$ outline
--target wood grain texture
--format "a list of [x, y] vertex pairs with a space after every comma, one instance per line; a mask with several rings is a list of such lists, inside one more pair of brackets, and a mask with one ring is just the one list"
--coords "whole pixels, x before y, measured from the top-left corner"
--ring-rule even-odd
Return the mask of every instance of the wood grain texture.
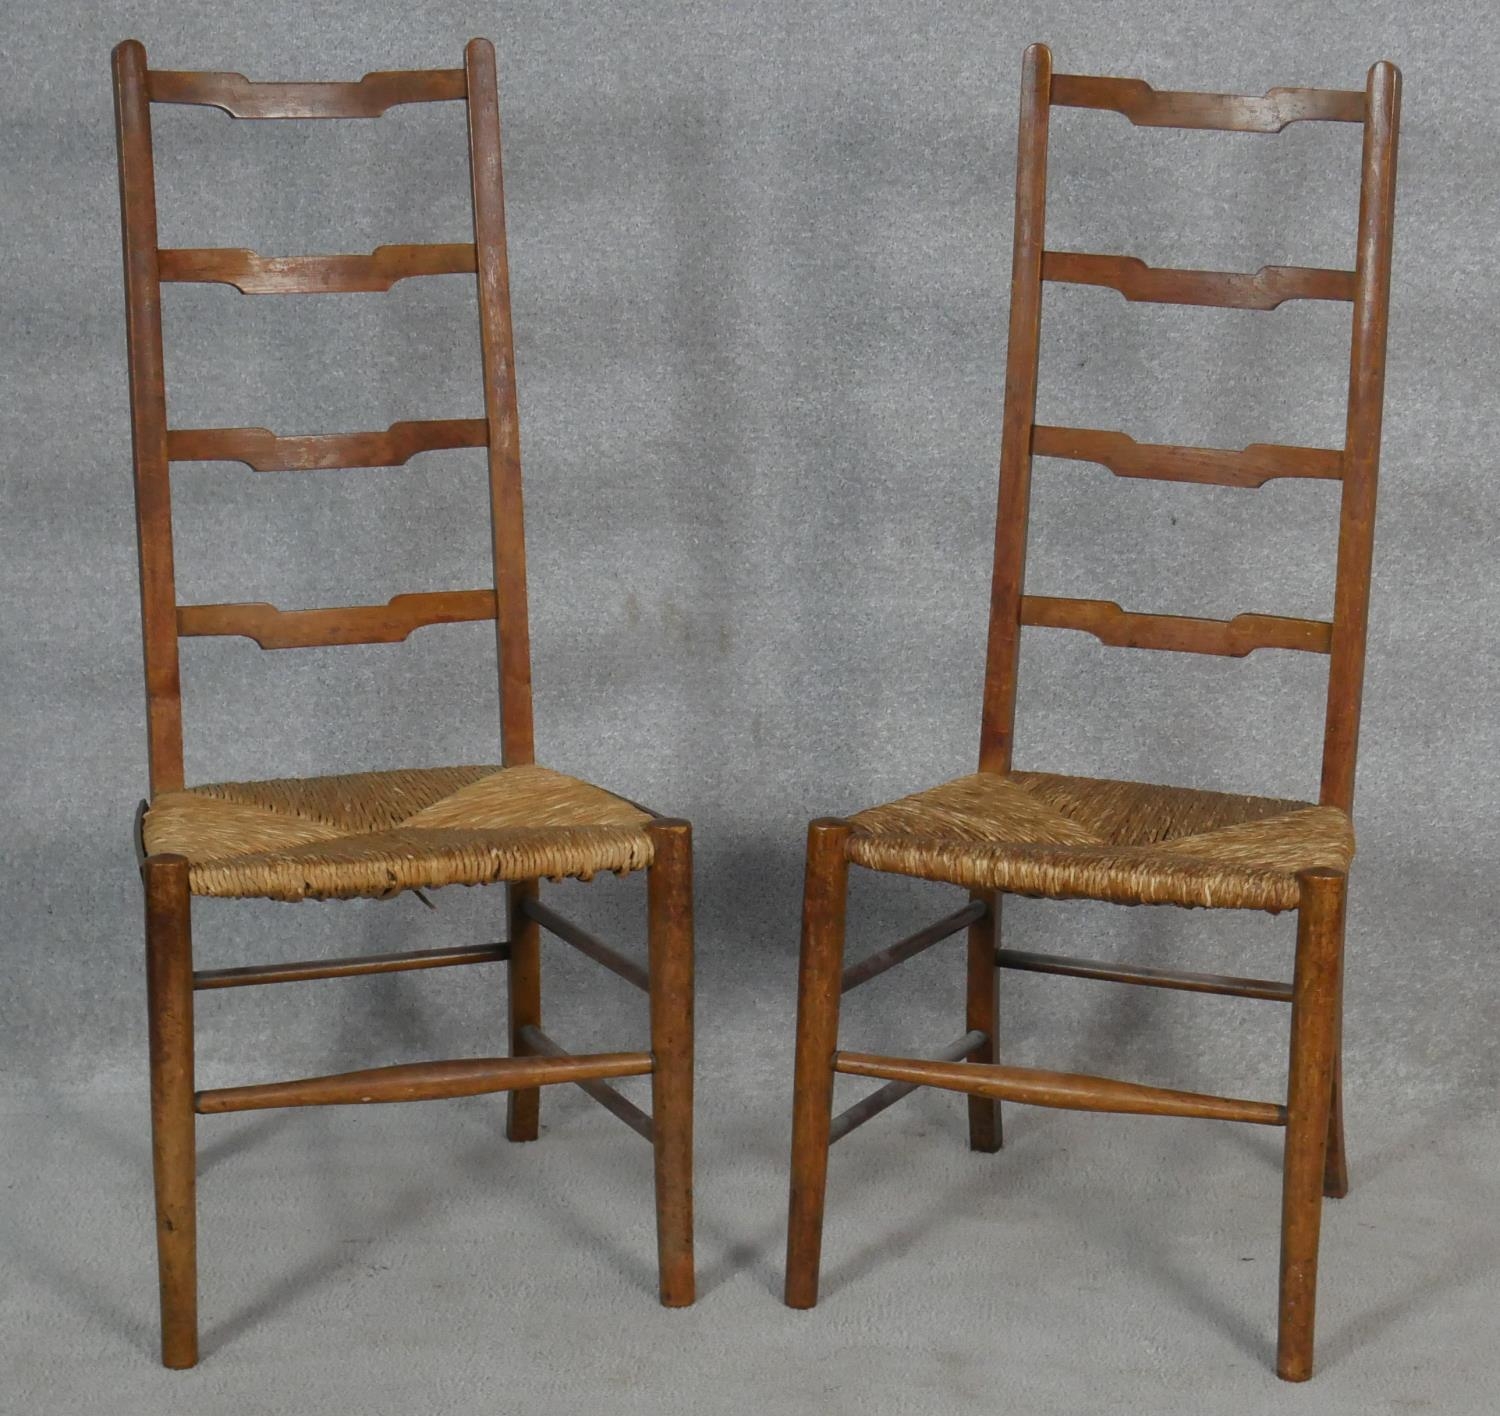
[[691, 825], [682, 819], [660, 818], [645, 826], [653, 845], [653, 860], [648, 869], [647, 893], [653, 1133], [660, 1301], [666, 1307], [686, 1307], [695, 1301], [693, 1170], [694, 1018], [695, 971]]
[[[529, 1029], [540, 1028], [542, 1017], [542, 977], [540, 941], [541, 928], [527, 908], [539, 900], [540, 880], [508, 883], [505, 896], [510, 954], [507, 969], [507, 1023], [511, 1056], [520, 1057], [534, 1054], [528, 1039]], [[507, 1095], [506, 1138], [513, 1143], [535, 1142], [540, 1136], [540, 1089], [535, 1087], [512, 1090]]]
[[1304, 478], [1337, 480], [1342, 476], [1343, 454], [1338, 450], [1256, 443], [1239, 450], [1141, 443], [1123, 432], [1039, 425], [1033, 429], [1032, 455], [1096, 463], [1123, 477], [1256, 489], [1275, 478]]
[[1010, 308], [999, 483], [979, 759], [980, 771], [1005, 772], [1012, 764], [1022, 600], [1025, 572], [1032, 463], [1031, 444], [1037, 394], [1042, 289], [1041, 266], [1045, 243], [1047, 163], [1052, 56], [1045, 45], [1033, 44], [1024, 54], [1020, 104]]
[[1106, 1078], [1029, 1068], [980, 1066], [966, 1062], [928, 1062], [879, 1055], [838, 1052], [834, 1060], [836, 1073], [898, 1081], [1024, 1103], [1064, 1109], [1216, 1119], [1268, 1125], [1285, 1125], [1285, 1109], [1278, 1104], [1164, 1089]]
[[[850, 1106], [833, 1118], [830, 1125], [830, 1145], [837, 1142], [918, 1089], [917, 1083], [890, 1082]], [[966, 1033], [935, 1054], [935, 1061], [955, 1061], [971, 1056], [975, 1051], [983, 1048], [988, 1040], [983, 1032], [975, 1030]]]
[[160, 1301], [161, 1360], [169, 1368], [191, 1368], [198, 1360], [196, 1212], [196, 1146], [194, 1104], [194, 1024], [191, 913], [187, 860], [179, 856], [149, 856], [141, 868], [145, 902], [146, 964], [152, 1147]]
[[396, 421], [385, 430], [339, 434], [280, 436], [263, 427], [173, 429], [167, 433], [167, 457], [174, 462], [209, 461], [241, 462], [259, 472], [349, 468], [395, 467], [423, 452], [487, 446], [488, 428], [484, 419]]
[[[965, 1023], [971, 1034], [979, 1034], [981, 1039], [964, 1055], [969, 1062], [990, 1065], [999, 1064], [999, 973], [996, 965], [1003, 896], [978, 893], [971, 902], [986, 906], [982, 914], [969, 925], [966, 956]], [[970, 1150], [980, 1153], [997, 1153], [1003, 1146], [1002, 1106], [998, 1099], [969, 1096], [967, 1109]]]
[[352, 977], [503, 961], [508, 957], [508, 945], [502, 943], [462, 946], [342, 958], [301, 961], [197, 971], [193, 977], [193, 987], [199, 990]]
[[539, 897], [525, 897], [521, 903], [522, 912], [540, 925], [548, 932], [642, 991], [649, 991], [648, 969], [623, 955], [589, 932], [542, 903]]
[[834, 1053], [837, 1045], [846, 918], [848, 873], [847, 844], [852, 828], [847, 821], [827, 817], [811, 822], [808, 829], [799, 967], [788, 1232], [784, 1301], [790, 1308], [812, 1308], [817, 1302], [832, 1115]]
[[353, 82], [254, 82], [235, 72], [154, 70], [149, 75], [149, 95], [152, 102], [216, 107], [234, 118], [263, 119], [375, 118], [400, 104], [461, 100], [466, 96], [465, 74], [459, 69], [372, 72]]
[[[612, 1087], [600, 1080], [585, 1078], [574, 1082], [586, 1094], [649, 1142], [653, 1140], [653, 1118]], [[521, 1031], [528, 1055], [558, 1058], [574, 1057], [538, 1027], [526, 1026]]]
[[112, 52], [124, 267], [127, 355], [147, 722], [149, 774], [152, 793], [181, 789], [184, 783], [182, 706], [178, 647], [170, 481], [166, 448], [167, 422], [160, 286], [157, 271], [157, 216], [145, 49], [138, 41], [126, 40]]
[[1251, 274], [1153, 267], [1133, 256], [1047, 251], [1042, 258], [1042, 279], [1048, 282], [1090, 285], [1114, 289], [1129, 301], [1270, 311], [1290, 300], [1353, 301], [1355, 272], [1322, 268], [1268, 265]]
[[1301, 874], [1287, 1097], [1288, 1126], [1284, 1149], [1277, 1372], [1286, 1381], [1305, 1381], [1312, 1375], [1318, 1258], [1330, 1108], [1339, 1026], [1346, 889], [1345, 876], [1331, 870], [1309, 870]]
[[196, 1095], [196, 1110], [201, 1114], [298, 1106], [390, 1103], [455, 1098], [565, 1082], [644, 1075], [652, 1071], [649, 1052], [624, 1052], [562, 1058], [481, 1058], [412, 1063], [304, 1079], [202, 1091]]
[[1159, 90], [1141, 79], [1058, 74], [1053, 80], [1051, 102], [1058, 106], [1113, 110], [1137, 125], [1266, 133], [1277, 133], [1292, 123], [1302, 121], [1361, 122], [1364, 117], [1363, 96], [1360, 92], [1306, 88], [1272, 88], [1261, 97]]
[[1329, 678], [1320, 801], [1352, 812], [1363, 689], [1384, 394], [1402, 77], [1394, 65], [1381, 61], [1369, 70], [1356, 260], [1357, 282], [1351, 345], [1343, 503], [1341, 507], [1334, 602], [1335, 629]]
[[840, 991], [846, 993], [961, 931], [986, 914], [987, 906], [981, 898], [970, 902], [958, 910], [886, 948], [876, 952], [843, 971]]
[[246, 248], [164, 248], [157, 253], [158, 279], [163, 282], [228, 284], [246, 294], [273, 294], [380, 293], [407, 278], [475, 272], [475, 248], [469, 243], [383, 245], [368, 254], [336, 254], [277, 257], [263, 256]]
[[1044, 954], [1001, 948], [996, 951], [995, 960], [1000, 968], [1056, 975], [1271, 1001], [1291, 1002], [1292, 985], [1278, 981], [1173, 970], [1156, 967]]
[[1149, 649], [1243, 657], [1258, 649], [1271, 648], [1328, 653], [1332, 628], [1327, 622], [1248, 613], [1226, 620], [1129, 612], [1111, 601], [1028, 595], [1023, 598], [1021, 620], [1028, 626], [1081, 630], [1092, 634], [1107, 646]]
[[494, 592], [487, 590], [407, 593], [393, 597], [387, 604], [285, 611], [265, 602], [192, 605], [178, 606], [178, 633], [182, 636], [240, 636], [250, 638], [266, 650], [404, 641], [417, 627], [493, 619], [495, 614]]
[[534, 730], [520, 442], [505, 223], [498, 95], [493, 45], [476, 38], [466, 46], [470, 161], [478, 283], [481, 351], [486, 415], [490, 432], [489, 453], [492, 552], [498, 613], [496, 617], [503, 765], [512, 766], [534, 762]]

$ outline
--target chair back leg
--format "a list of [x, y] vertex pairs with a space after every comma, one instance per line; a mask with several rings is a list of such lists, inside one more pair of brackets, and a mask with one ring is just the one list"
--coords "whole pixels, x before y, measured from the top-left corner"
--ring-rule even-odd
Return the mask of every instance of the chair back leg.
[[683, 820], [659, 819], [646, 827], [653, 841], [653, 861], [648, 870], [648, 945], [650, 1022], [652, 1053], [653, 1142], [655, 1171], [660, 1301], [667, 1307], [687, 1307], [695, 1301], [693, 1222], [693, 1178], [694, 958], [691, 827]]
[[[1000, 895], [977, 892], [973, 898], [987, 905], [987, 913], [969, 926], [967, 945], [967, 982], [966, 1031], [983, 1031], [987, 1041], [968, 1056], [970, 1061], [991, 1064], [998, 1063], [999, 974], [996, 951], [999, 940]], [[971, 1095], [968, 1100], [969, 1146], [972, 1151], [991, 1153], [999, 1151], [1004, 1143], [1000, 1100]]]
[[1283, 1188], [1283, 1208], [1277, 1372], [1284, 1380], [1303, 1381], [1312, 1375], [1318, 1250], [1337, 1050], [1346, 876], [1334, 870], [1315, 869], [1302, 872], [1293, 993]]
[[845, 933], [848, 866], [846, 847], [851, 828], [844, 820], [820, 819], [809, 824], [799, 976], [788, 1241], [785, 1302], [793, 1308], [813, 1308], [817, 1299], [831, 1119]]
[[[539, 881], [525, 881], [508, 885], [506, 891], [509, 950], [507, 965], [508, 1006], [511, 1056], [527, 1055], [529, 1048], [522, 1036], [523, 1029], [541, 1027], [541, 985], [540, 924], [524, 911], [524, 902], [539, 898]], [[539, 1135], [540, 1087], [509, 1091], [507, 1098], [506, 1135], [511, 1142], [535, 1141]]]
[[162, 1362], [169, 1368], [192, 1368], [198, 1359], [196, 1241], [193, 981], [188, 864], [183, 857], [149, 856], [141, 863], [144, 884], [152, 1140], [160, 1297]]

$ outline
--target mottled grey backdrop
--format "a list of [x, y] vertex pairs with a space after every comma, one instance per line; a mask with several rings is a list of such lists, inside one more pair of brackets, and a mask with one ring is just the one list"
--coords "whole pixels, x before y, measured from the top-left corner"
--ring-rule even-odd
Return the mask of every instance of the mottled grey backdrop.
[[[71, 3], [11, 15], [0, 60], [1, 447], [4, 975], [0, 1055], [17, 1084], [141, 1079], [144, 1027], [131, 813], [146, 784], [108, 47], [138, 34], [156, 66], [238, 69], [255, 78], [351, 77], [373, 68], [454, 65], [471, 33], [498, 42], [520, 386], [540, 759], [696, 822], [705, 1105], [735, 1108], [788, 1083], [801, 840], [809, 816], [851, 810], [970, 769], [975, 756], [1003, 366], [1017, 82], [1024, 43], [1050, 40], [1059, 70], [1143, 75], [1159, 85], [1254, 92], [1283, 83], [1359, 87], [1371, 59], [1398, 60], [1407, 81], [1382, 492], [1349, 956], [1351, 1086], [1407, 1105], [1491, 1093], [1500, 1067], [1496, 994], [1495, 452], [1494, 25], [1486, 3], [1149, 4], [509, 4]], [[382, 428], [393, 419], [473, 415], [481, 409], [470, 281], [407, 281], [386, 295], [250, 299], [224, 287], [169, 287], [165, 299], [171, 420], [178, 425], [264, 424], [284, 433]], [[1138, 130], [1117, 118], [1062, 109], [1055, 117], [1051, 243], [1207, 269], [1352, 262], [1359, 129], [1300, 124], [1278, 138]], [[1106, 290], [1048, 290], [1040, 417], [1213, 446], [1340, 439], [1348, 307], [1301, 302], [1271, 314], [1132, 306]], [[482, 582], [487, 570], [481, 455], [451, 451], [393, 469], [282, 478], [208, 464], [176, 473], [181, 598], [316, 606]], [[365, 123], [253, 124], [194, 108], [157, 108], [162, 241], [295, 254], [467, 237], [462, 108], [440, 104]], [[183, 652], [190, 781], [493, 759], [497, 707], [488, 627], [425, 629], [404, 646], [263, 654], [245, 640], [192, 641]], [[1269, 651], [1242, 662], [1102, 649], [1084, 637], [1032, 631], [1025, 653], [1020, 765], [1296, 795], [1314, 793], [1324, 660]], [[1031, 587], [1169, 612], [1326, 614], [1332, 581], [1334, 487], [1280, 482], [1257, 492], [1123, 481], [1085, 464], [1038, 464]], [[493, 1047], [503, 1006], [498, 977], [466, 972], [211, 997], [201, 1006], [207, 1081]], [[1024, 979], [1008, 986], [1010, 1054], [1191, 1084], [1273, 1087], [1281, 1065], [1281, 1010]], [[208, 964], [474, 939], [497, 930], [499, 894], [450, 889], [436, 903], [198, 906], [199, 957]], [[1289, 921], [1020, 902], [1008, 914], [1016, 944], [1255, 973], [1287, 971]], [[914, 993], [883, 984], [851, 1007], [851, 1037], [919, 1046], [954, 1034], [962, 968], [954, 945], [913, 966]], [[561, 956], [550, 967], [559, 1036], [627, 1039], [640, 1013]], [[910, 926], [949, 898], [937, 887], [857, 880], [854, 948]], [[578, 915], [640, 935], [639, 881], [556, 891]]]
[[[1352, 1196], [1329, 1214], [1320, 1316], [1318, 1412], [1493, 1411], [1500, 1010], [1496, 992], [1496, 460], [1495, 21], [1491, 0], [1239, 0], [1234, 4], [853, 0], [294, 4], [287, 0], [64, 0], [9, 8], [0, 24], [0, 942], [0, 1411], [305, 1415], [310, 1411], [744, 1414], [1148, 1411], [1173, 1416], [1288, 1410], [1271, 1370], [1278, 1146], [1256, 1132], [1010, 1109], [1003, 1157], [967, 1153], [959, 1098], [921, 1094], [835, 1155], [822, 1306], [800, 1315], [779, 1306], [797, 918], [804, 823], [945, 780], [974, 764], [1000, 419], [1017, 87], [1023, 45], [1050, 41], [1060, 70], [1138, 75], [1166, 88], [1358, 87], [1372, 59], [1394, 58], [1407, 74], [1385, 454], [1348, 968]], [[140, 920], [129, 824], [146, 780], [108, 48], [136, 34], [157, 66], [238, 69], [255, 78], [351, 78], [380, 67], [453, 66], [474, 33], [499, 45], [542, 761], [695, 820], [700, 864], [699, 1307], [655, 1308], [647, 1153], [573, 1088], [547, 1095], [541, 1146], [499, 1143], [496, 1101], [225, 1119], [202, 1127], [204, 1368], [186, 1378], [154, 1367]], [[172, 422], [329, 433], [481, 411], [471, 282], [410, 280], [384, 296], [250, 298], [213, 286], [165, 292]], [[1352, 261], [1358, 130], [1301, 124], [1277, 138], [1140, 130], [1109, 114], [1056, 113], [1051, 244], [1222, 270]], [[449, 451], [394, 469], [264, 478], [237, 466], [183, 466], [176, 475], [181, 598], [322, 606], [481, 583], [487, 572], [482, 457]], [[1339, 440], [1348, 307], [1301, 302], [1271, 314], [1128, 305], [1111, 291], [1048, 289], [1040, 417], [1213, 446]], [[462, 109], [400, 108], [377, 123], [248, 124], [205, 110], [157, 109], [162, 240], [292, 254], [467, 237]], [[191, 780], [493, 760], [498, 706], [488, 626], [427, 628], [404, 646], [263, 654], [245, 640], [184, 646]], [[1293, 795], [1314, 793], [1324, 661], [1268, 651], [1241, 662], [1104, 649], [1082, 636], [1036, 631], [1026, 639], [1019, 765]], [[1284, 482], [1253, 492], [1119, 480], [1084, 464], [1038, 466], [1032, 587], [1168, 612], [1326, 614], [1332, 586], [1334, 487]], [[499, 1048], [504, 979], [464, 971], [207, 995], [199, 1003], [204, 1086]], [[1007, 975], [1004, 1048], [1012, 1059], [1254, 1096], [1282, 1085], [1284, 1009]], [[499, 892], [454, 890], [377, 905], [200, 904], [198, 954], [205, 965], [474, 941], [499, 932]], [[1006, 920], [1017, 945], [1256, 975], [1288, 972], [1290, 920], [1015, 901]], [[849, 1000], [848, 1044], [920, 1052], [958, 1031], [963, 950], [951, 943]], [[549, 946], [547, 1027], [568, 1044], [639, 1045], [644, 1007], [615, 980]], [[859, 952], [938, 914], [954, 891], [861, 877], [851, 918]], [[552, 890], [566, 910], [641, 947], [642, 884], [640, 880]]]

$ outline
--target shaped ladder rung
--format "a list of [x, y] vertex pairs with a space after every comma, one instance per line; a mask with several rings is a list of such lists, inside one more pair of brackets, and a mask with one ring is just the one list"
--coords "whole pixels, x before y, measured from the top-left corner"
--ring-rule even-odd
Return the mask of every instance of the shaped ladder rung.
[[1031, 448], [1033, 455], [1096, 463], [1122, 477], [1250, 488], [1258, 488], [1274, 478], [1342, 479], [1344, 455], [1339, 450], [1257, 443], [1238, 450], [1140, 443], [1124, 432], [1038, 425], [1033, 427]]
[[1027, 595], [1021, 601], [1020, 623], [1027, 626], [1079, 630], [1090, 633], [1104, 645], [1241, 657], [1264, 647], [1328, 654], [1331, 647], [1332, 625], [1324, 621], [1246, 613], [1229, 620], [1131, 612], [1110, 601]]
[[397, 642], [405, 640], [415, 629], [431, 625], [495, 619], [496, 597], [493, 589], [402, 594], [392, 598], [388, 604], [284, 611], [264, 602], [177, 606], [177, 629], [180, 636], [242, 636], [254, 640], [263, 650]]
[[241, 462], [259, 472], [401, 466], [421, 452], [487, 446], [488, 422], [481, 419], [395, 421], [384, 431], [292, 436], [279, 436], [264, 427], [174, 429], [167, 432], [168, 461], [212, 461]]
[[396, 105], [461, 100], [468, 96], [464, 69], [371, 72], [354, 82], [255, 82], [236, 72], [148, 70], [147, 91], [151, 102], [215, 107], [235, 118], [258, 119], [376, 118]]
[[1047, 251], [1042, 256], [1041, 277], [1046, 282], [1100, 286], [1116, 290], [1129, 301], [1270, 311], [1286, 301], [1300, 299], [1353, 302], [1355, 290], [1355, 272], [1339, 269], [1268, 265], [1253, 273], [1211, 271], [1153, 267], [1133, 256]]
[[1255, 1124], [1285, 1125], [1286, 1109], [1279, 1104], [1165, 1089], [1096, 1076], [979, 1063], [919, 1061], [878, 1055], [837, 1052], [833, 1069], [840, 1073], [952, 1090], [989, 1098], [1064, 1109], [1134, 1114], [1166, 1115], [1238, 1121]]
[[246, 294], [386, 292], [398, 281], [414, 277], [477, 272], [475, 246], [470, 243], [382, 245], [369, 254], [337, 254], [277, 257], [264, 256], [245, 248], [165, 248], [157, 251], [158, 279], [163, 282], [214, 283], [231, 285]]
[[1294, 121], [1364, 122], [1367, 114], [1365, 92], [1309, 88], [1273, 88], [1261, 97], [1214, 93], [1158, 90], [1142, 79], [1070, 75], [1052, 75], [1049, 98], [1051, 105], [1116, 111], [1137, 125], [1265, 133], [1279, 132]]

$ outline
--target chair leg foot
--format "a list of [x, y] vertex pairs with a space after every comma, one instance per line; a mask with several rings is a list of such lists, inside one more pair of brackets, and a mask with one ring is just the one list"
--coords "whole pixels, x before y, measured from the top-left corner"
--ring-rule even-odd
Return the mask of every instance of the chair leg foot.
[[[987, 914], [968, 929], [966, 1031], [981, 1030], [987, 1034], [988, 1042], [970, 1054], [969, 1061], [990, 1064], [998, 1062], [999, 978], [996, 955], [999, 933], [1000, 894], [979, 893], [974, 897], [983, 900], [989, 908]], [[968, 1100], [969, 1149], [983, 1153], [996, 1153], [1004, 1146], [1001, 1104], [998, 1100], [972, 1096]]]
[[161, 1320], [161, 1360], [169, 1368], [191, 1368], [198, 1361], [196, 1234], [196, 1159], [194, 1090], [193, 983], [188, 865], [180, 856], [148, 856], [142, 867], [146, 909], [146, 948], [153, 1164]]
[[[527, 1049], [519, 1036], [523, 1027], [541, 1027], [540, 925], [522, 910], [523, 901], [539, 897], [539, 884], [535, 880], [509, 884], [506, 888], [509, 949], [507, 968], [509, 1030], [511, 1056], [525, 1055]], [[508, 1092], [507, 1098], [506, 1136], [512, 1142], [535, 1141], [539, 1135], [540, 1087]]]
[[825, 819], [812, 822], [808, 837], [799, 982], [785, 1303], [792, 1308], [812, 1308], [817, 1300], [827, 1171], [844, 942], [848, 866], [845, 847], [851, 829], [846, 822]]
[[1337, 1038], [1345, 890], [1345, 877], [1329, 869], [1302, 872], [1294, 981], [1284, 1166], [1277, 1374], [1287, 1381], [1305, 1381], [1312, 1375], [1318, 1254]]
[[653, 1060], [652, 1091], [660, 1302], [666, 1307], [687, 1307], [695, 1301], [693, 1186], [694, 967], [691, 828], [686, 821], [658, 820], [646, 827], [653, 840], [654, 858], [648, 873], [650, 1023]]

